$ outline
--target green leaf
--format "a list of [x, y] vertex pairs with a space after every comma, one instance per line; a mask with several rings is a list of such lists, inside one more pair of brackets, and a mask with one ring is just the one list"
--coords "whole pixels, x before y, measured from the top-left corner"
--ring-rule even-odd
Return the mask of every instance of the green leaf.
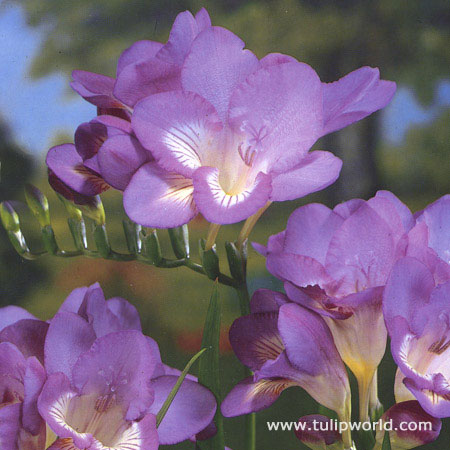
[[382, 446], [382, 450], [391, 450], [391, 448], [390, 437], [389, 432], [385, 432], [385, 433]]
[[215, 424], [217, 428], [217, 434], [210, 439], [199, 444], [202, 450], [223, 450], [225, 446], [223, 430], [223, 418], [220, 412], [221, 393], [220, 370], [219, 358], [220, 354], [219, 350], [221, 317], [221, 307], [218, 292], [218, 284], [216, 281], [211, 297], [209, 306], [206, 317], [202, 342], [202, 347], [209, 349], [208, 353], [203, 357], [199, 364], [199, 373], [198, 378], [199, 382], [209, 389], [215, 395], [218, 406], [215, 417]]
[[172, 389], [169, 395], [165, 401], [157, 415], [156, 419], [157, 423], [157, 427], [160, 425], [168, 410], [183, 382], [189, 371], [191, 367], [198, 358], [208, 349], [203, 348], [195, 355], [194, 355], [188, 363], [179, 377], [175, 385]]

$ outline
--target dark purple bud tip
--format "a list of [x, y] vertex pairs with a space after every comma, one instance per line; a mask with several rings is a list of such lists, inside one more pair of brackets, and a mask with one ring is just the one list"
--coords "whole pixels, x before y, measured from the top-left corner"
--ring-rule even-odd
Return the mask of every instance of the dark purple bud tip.
[[344, 448], [341, 435], [339, 432], [339, 423], [337, 421], [325, 416], [317, 414], [318, 415], [308, 415], [300, 418], [296, 426], [295, 433], [297, 438], [303, 443], [313, 450], [343, 450]]
[[413, 400], [404, 402], [393, 405], [382, 417], [380, 423], [377, 427], [376, 437], [377, 445], [381, 448], [385, 432], [389, 432], [390, 436], [391, 446], [394, 449], [410, 449], [430, 443], [434, 441], [438, 438], [441, 428], [441, 420], [430, 415], [422, 409], [418, 401]]

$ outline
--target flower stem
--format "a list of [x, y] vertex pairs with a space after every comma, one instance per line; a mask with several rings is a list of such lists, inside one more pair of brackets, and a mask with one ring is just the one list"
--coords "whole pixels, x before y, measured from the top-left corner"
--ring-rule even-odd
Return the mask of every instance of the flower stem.
[[364, 423], [369, 421], [369, 401], [372, 381], [373, 377], [367, 377], [365, 373], [361, 376], [357, 377], [359, 397], [359, 417], [360, 421]]
[[253, 215], [247, 219], [243, 226], [236, 242], [237, 248], [241, 249], [244, 243], [250, 234], [255, 225], [264, 212], [268, 209], [272, 202], [268, 201], [265, 206], [261, 208]]
[[[245, 427], [244, 450], [256, 450], [256, 413], [252, 413], [245, 416]], [[236, 293], [237, 292], [240, 304], [241, 316], [249, 315], [250, 311], [250, 297], [247, 284], [246, 277], [242, 280], [235, 286]], [[248, 368], [244, 367], [244, 376], [247, 377], [252, 376], [252, 372]], [[243, 259], [243, 264], [246, 265], [246, 258]], [[246, 267], [244, 267], [244, 273], [246, 273]], [[241, 251], [243, 250], [241, 246]]]
[[220, 224], [211, 223], [209, 228], [205, 246], [205, 251], [210, 250], [213, 246], [215, 243], [219, 230], [221, 226]]

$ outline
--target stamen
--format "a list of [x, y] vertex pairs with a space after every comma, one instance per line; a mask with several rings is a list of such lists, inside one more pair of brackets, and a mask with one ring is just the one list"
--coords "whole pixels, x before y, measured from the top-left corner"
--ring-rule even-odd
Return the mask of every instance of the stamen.
[[99, 413], [103, 413], [110, 409], [113, 405], [115, 401], [116, 398], [114, 394], [112, 395], [109, 394], [104, 396], [97, 398], [95, 405], [95, 410], [99, 412]]
[[450, 339], [446, 341], [447, 336], [443, 336], [440, 340], [433, 343], [427, 350], [438, 355], [440, 355], [446, 351], [450, 346]]

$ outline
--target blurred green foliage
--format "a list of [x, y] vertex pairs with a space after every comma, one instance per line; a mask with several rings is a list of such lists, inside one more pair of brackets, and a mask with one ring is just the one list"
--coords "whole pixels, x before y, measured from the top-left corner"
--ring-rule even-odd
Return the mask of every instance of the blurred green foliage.
[[[271, 52], [288, 53], [313, 66], [324, 81], [332, 81], [363, 65], [379, 66], [383, 77], [411, 87], [420, 100], [428, 103], [432, 100], [436, 80], [449, 77], [450, 57], [450, 5], [448, 0], [265, 0], [259, 1], [237, 0], [77, 0], [6, 0], [24, 7], [29, 25], [39, 28], [44, 35], [42, 47], [31, 68], [33, 77], [42, 77], [54, 71], [64, 71], [68, 76], [72, 69], [82, 69], [114, 76], [117, 58], [122, 51], [138, 39], [166, 40], [175, 15], [186, 8], [195, 11], [204, 5], [211, 14], [214, 24], [224, 26], [237, 33], [258, 56]], [[118, 263], [86, 259], [60, 260], [47, 256], [35, 262], [23, 262], [14, 253], [0, 229], [0, 303], [19, 302], [44, 319], [52, 316], [65, 297], [73, 288], [99, 281], [109, 297], [121, 295], [135, 304], [140, 311], [145, 331], [159, 341], [165, 362], [179, 368], [199, 349], [211, 285], [209, 280], [183, 268], [167, 270], [144, 266], [138, 263]], [[380, 113], [321, 140], [316, 147], [332, 151], [344, 159], [344, 168], [339, 182], [325, 191], [298, 201], [272, 205], [257, 226], [251, 240], [265, 243], [268, 236], [283, 229], [290, 213], [301, 204], [317, 200], [332, 204], [356, 196], [368, 197], [378, 188], [391, 189], [415, 211], [449, 191], [450, 111], [443, 110], [435, 122], [411, 130], [402, 145], [394, 146], [381, 141]], [[318, 410], [318, 406], [299, 387], [285, 392], [273, 407], [258, 414], [258, 450], [291, 450], [304, 448], [291, 432], [267, 432], [265, 420], [295, 420], [301, 416]], [[19, 191], [31, 172], [31, 162], [15, 146], [4, 127], [0, 127], [0, 157], [2, 164], [0, 198], [23, 198]], [[221, 339], [224, 392], [238, 381], [242, 371], [227, 342], [227, 329], [239, 312], [238, 301], [231, 289], [222, 286], [220, 294], [223, 304], [223, 328]], [[113, 245], [119, 249], [125, 247], [120, 224], [124, 214], [119, 193], [108, 192], [104, 196], [108, 227]], [[62, 207], [47, 187], [43, 169], [35, 179], [36, 184], [49, 196], [53, 221], [58, 239], [65, 248], [71, 245]], [[249, 282], [252, 290], [260, 287], [281, 288], [280, 283], [267, 274], [262, 257], [250, 249], [249, 266]], [[392, 405], [395, 364], [387, 355], [381, 366], [382, 379], [380, 394], [385, 406]], [[225, 420], [227, 445], [236, 450], [241, 449], [240, 418]], [[237, 238], [239, 225], [222, 227], [219, 239], [221, 260], [225, 261], [222, 242]], [[192, 244], [206, 233], [207, 225], [201, 218], [191, 223]], [[422, 448], [440, 450], [450, 446], [448, 423], [438, 442]], [[160, 232], [163, 248], [170, 253], [166, 232]], [[28, 235], [34, 237], [37, 229], [27, 222]], [[186, 443], [175, 447], [181, 449], [192, 449], [194, 444]], [[49, 275], [46, 280], [41, 277], [46, 271]], [[37, 250], [40, 244], [31, 241]]]

